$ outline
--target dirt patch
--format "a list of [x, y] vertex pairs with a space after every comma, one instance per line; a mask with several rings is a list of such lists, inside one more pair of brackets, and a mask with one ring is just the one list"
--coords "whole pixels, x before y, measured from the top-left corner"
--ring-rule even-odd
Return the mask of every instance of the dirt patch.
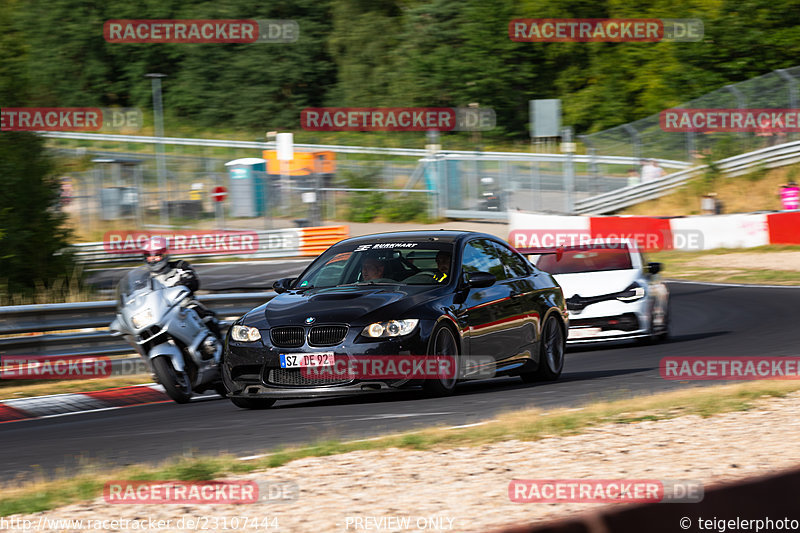
[[800, 272], [800, 251], [787, 251], [785, 252], [772, 252], [768, 254], [760, 253], [747, 253], [711, 254], [686, 262], [683, 266], [706, 268], [718, 268], [727, 271], [733, 268], [752, 270], [775, 270]]

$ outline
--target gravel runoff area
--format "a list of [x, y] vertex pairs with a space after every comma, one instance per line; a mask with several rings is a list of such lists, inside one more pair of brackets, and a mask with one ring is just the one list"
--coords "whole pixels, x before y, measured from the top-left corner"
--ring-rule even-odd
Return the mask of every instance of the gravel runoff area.
[[687, 263], [687, 266], [728, 269], [732, 268], [745, 269], [762, 269], [792, 271], [800, 271], [800, 251], [775, 251], [768, 254], [743, 252], [720, 254], [710, 254], [693, 260]]
[[[235, 517], [260, 520], [260, 530], [290, 532], [401, 531], [487, 531], [502, 525], [539, 522], [599, 508], [600, 504], [556, 503], [511, 503], [507, 490], [511, 479], [629, 479], [696, 480], [708, 485], [763, 474], [800, 465], [800, 392], [785, 397], [759, 400], [756, 409], [720, 414], [707, 418], [685, 416], [669, 420], [601, 425], [574, 436], [550, 437], [534, 442], [509, 441], [486, 445], [429, 451], [414, 451], [395, 449], [360, 451], [332, 456], [300, 459], [274, 469], [227, 478], [296, 483], [300, 497], [291, 502], [232, 505], [142, 504], [110, 505], [101, 498], [45, 512], [8, 518], [25, 518], [38, 525], [41, 516], [49, 520], [64, 519], [104, 520], [108, 519], [170, 520], [170, 526], [159, 528], [151, 523], [150, 530], [182, 531], [179, 520], [216, 520], [220, 526], [226, 518], [229, 530]], [[82, 529], [43, 527], [37, 531], [87, 531]], [[409, 527], [388, 519], [410, 518]]]

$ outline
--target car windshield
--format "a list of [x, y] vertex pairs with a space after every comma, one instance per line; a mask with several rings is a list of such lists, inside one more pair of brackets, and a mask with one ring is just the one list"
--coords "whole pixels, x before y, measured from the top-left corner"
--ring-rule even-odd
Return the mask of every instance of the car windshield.
[[302, 276], [294, 283], [294, 288], [301, 289], [331, 287], [358, 284], [437, 285], [448, 282], [452, 259], [452, 244], [427, 241], [379, 241], [362, 243], [338, 245], [330, 249], [316, 260]]
[[633, 268], [629, 251], [627, 245], [623, 244], [573, 247], [566, 248], [561, 256], [554, 254], [541, 255], [535, 264], [540, 269], [553, 274], [560, 274], [618, 270], [625, 270]]
[[127, 273], [120, 281], [117, 286], [117, 299], [125, 298], [137, 291], [146, 288], [150, 288], [152, 285], [152, 279], [149, 270], [145, 267], [138, 267]]

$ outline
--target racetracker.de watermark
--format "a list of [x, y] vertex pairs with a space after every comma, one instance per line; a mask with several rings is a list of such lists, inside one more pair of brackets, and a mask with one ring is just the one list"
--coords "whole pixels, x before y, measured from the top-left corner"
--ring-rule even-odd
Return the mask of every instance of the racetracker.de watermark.
[[666, 380], [791, 380], [800, 379], [800, 357], [789, 356], [781, 357], [767, 357], [747, 356], [741, 357], [728, 356], [724, 357], [666, 357], [661, 359], [659, 369], [661, 377]]
[[287, 367], [300, 367], [302, 376], [313, 379], [339, 381], [345, 379], [389, 379], [396, 380], [411, 379], [415, 380], [434, 379], [489, 379], [495, 376], [495, 359], [490, 356], [466, 356], [444, 355], [437, 356], [389, 355], [337, 356], [330, 352], [317, 354], [280, 354], [281, 365]]
[[238, 480], [228, 481], [220, 480], [198, 481], [150, 481], [116, 480], [105, 483], [103, 490], [104, 500], [110, 504], [238, 504], [265, 503], [286, 503], [298, 499], [299, 489], [297, 483], [290, 481], [258, 480]]
[[496, 115], [492, 108], [446, 108], [414, 107], [359, 108], [351, 107], [330, 107], [328, 108], [306, 108], [301, 113], [301, 128], [310, 131], [426, 131], [430, 130], [447, 131], [487, 131], [496, 127]]
[[800, 109], [704, 109], [675, 109], [663, 110], [659, 115], [661, 129], [666, 132], [701, 132], [705, 133], [720, 132], [750, 132], [765, 133], [796, 132], [800, 131]]
[[161, 232], [135, 231], [110, 231], [105, 233], [103, 243], [105, 251], [111, 253], [140, 253], [147, 240], [153, 236], [160, 236], [166, 238], [168, 250], [172, 253], [191, 254], [205, 254], [209, 253], [222, 254], [253, 253], [259, 250], [259, 238], [257, 233], [246, 231], [230, 231], [208, 232], [193, 230], [179, 230], [167, 233]]
[[516, 479], [509, 482], [508, 493], [510, 501], [518, 503], [603, 503], [626, 502], [651, 503], [694, 503], [702, 501], [704, 494], [702, 482], [689, 480], [621, 479], [538, 479], [528, 480]]
[[221, 43], [295, 43], [299, 37], [299, 24], [293, 20], [254, 20], [250, 19], [230, 20], [176, 20], [160, 19], [158, 20], [109, 20], [105, 22], [103, 32], [105, 40], [110, 43], [134, 44], [139, 43], [182, 43], [186, 44]]
[[591, 18], [583, 19], [573, 18], [571, 19], [514, 19], [509, 22], [508, 31], [510, 40], [520, 42], [660, 42], [664, 41], [679, 42], [693, 42], [702, 40], [704, 32], [703, 22], [699, 19], [621, 19], [611, 18], [607, 19]]
[[[610, 249], [623, 249], [625, 241], [635, 244], [638, 249], [645, 251], [670, 250], [704, 250], [703, 232], [699, 230], [655, 229], [644, 228], [640, 230], [603, 233], [586, 229], [550, 229], [544, 230], [524, 229], [512, 230], [509, 235], [510, 244], [519, 250], [541, 249], [546, 250], [560, 247], [581, 246], [594, 246]], [[530, 251], [526, 253], [536, 253]]]
[[142, 126], [142, 114], [139, 109], [131, 108], [104, 108], [82, 107], [71, 108], [63, 107], [43, 107], [39, 108], [19, 107], [1, 107], [0, 112], [0, 131], [104, 131], [139, 130]]
[[24, 356], [2, 355], [0, 359], [0, 379], [17, 380], [46, 380], [89, 379], [110, 377], [112, 373], [112, 361], [106, 357], [95, 357], [82, 355], [66, 356]]

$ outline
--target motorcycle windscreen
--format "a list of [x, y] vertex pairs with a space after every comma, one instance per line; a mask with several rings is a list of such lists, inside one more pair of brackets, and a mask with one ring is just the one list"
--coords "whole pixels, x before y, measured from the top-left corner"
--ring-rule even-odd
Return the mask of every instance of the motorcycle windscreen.
[[138, 267], [127, 273], [120, 281], [117, 286], [116, 296], [118, 302], [122, 302], [139, 290], [152, 288], [152, 279], [149, 270], [145, 267]]

